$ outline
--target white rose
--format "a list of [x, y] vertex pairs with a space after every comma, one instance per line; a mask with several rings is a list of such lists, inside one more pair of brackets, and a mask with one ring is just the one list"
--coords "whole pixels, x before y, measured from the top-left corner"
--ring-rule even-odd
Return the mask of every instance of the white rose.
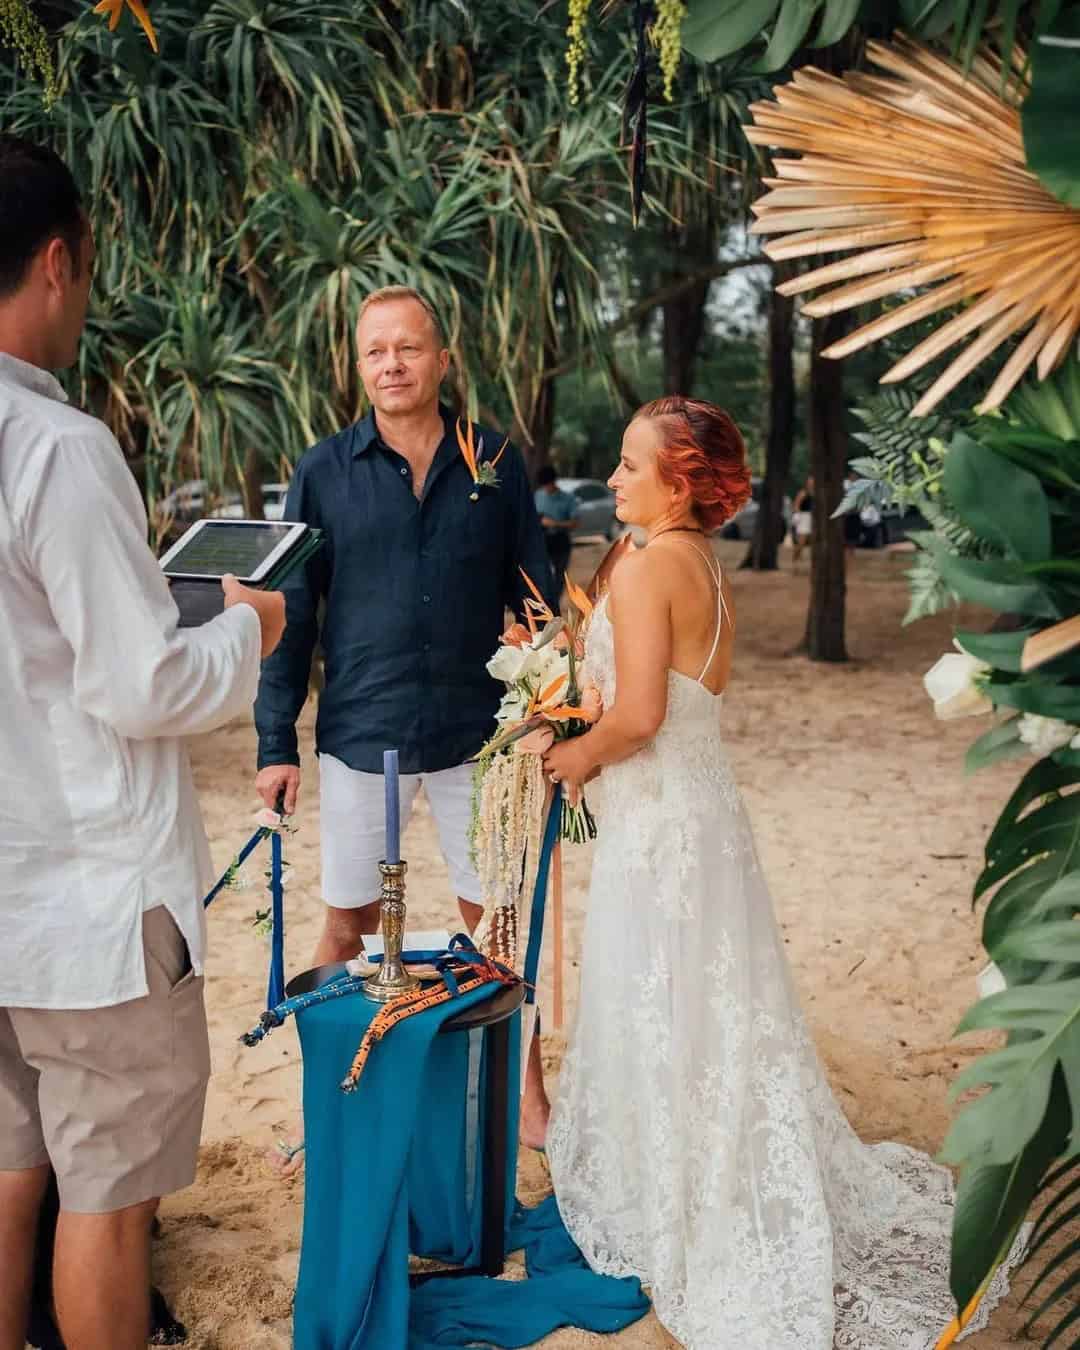
[[936, 716], [944, 721], [991, 712], [993, 706], [991, 701], [976, 683], [978, 677], [990, 671], [991, 667], [958, 647], [957, 652], [944, 654], [925, 675], [923, 681], [926, 691], [933, 701]]
[[1020, 740], [1029, 747], [1036, 756], [1044, 757], [1071, 742], [1078, 732], [1077, 728], [1060, 720], [1029, 713], [1025, 713], [1020, 718], [1018, 728]]
[[523, 676], [524, 667], [533, 653], [527, 648], [520, 648], [510, 645], [502, 645], [485, 667], [491, 676], [508, 684], [512, 684]]

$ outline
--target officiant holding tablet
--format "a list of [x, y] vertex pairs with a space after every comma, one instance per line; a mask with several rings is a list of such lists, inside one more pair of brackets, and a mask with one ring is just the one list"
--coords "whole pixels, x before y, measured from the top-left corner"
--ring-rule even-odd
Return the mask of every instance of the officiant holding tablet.
[[[402, 827], [421, 787], [427, 796], [463, 919], [471, 931], [481, 916], [484, 898], [468, 852], [473, 767], [466, 763], [490, 735], [502, 689], [485, 670], [504, 626], [504, 610], [523, 611], [523, 568], [556, 604], [545, 545], [522, 458], [499, 432], [476, 426], [478, 479], [459, 445], [455, 420], [438, 399], [449, 360], [440, 319], [428, 301], [410, 288], [394, 287], [372, 293], [361, 306], [356, 330], [358, 369], [372, 410], [363, 419], [310, 449], [297, 464], [283, 516], [323, 530], [323, 549], [285, 585], [288, 624], [281, 646], [263, 668], [255, 710], [259, 737], [257, 789], [269, 806], [284, 788], [286, 813], [293, 811], [301, 779], [295, 722], [307, 698], [312, 653], [321, 639], [326, 671], [316, 730], [319, 763], [324, 929], [313, 958], [316, 965], [353, 958], [377, 926], [384, 833], [383, 750], [399, 749]], [[536, 1042], [521, 1119], [525, 1141], [541, 1145], [548, 1115]]]
[[212, 730], [251, 708], [261, 657], [271, 652], [285, 624], [282, 597], [225, 580], [224, 611], [202, 627], [182, 630], [169, 586], [147, 542], [147, 520], [139, 490], [116, 441], [102, 423], [68, 406], [62, 387], [50, 372], [74, 363], [84, 324], [94, 261], [93, 238], [72, 176], [55, 154], [14, 136], [0, 134], [0, 631], [0, 764], [0, 933], [0, 1350], [22, 1350], [26, 1339], [38, 1214], [52, 1172], [60, 1189], [53, 1264], [55, 1305], [64, 1342], [81, 1350], [144, 1350], [150, 1327], [150, 1228], [158, 1198], [193, 1181], [210, 1062], [202, 980], [205, 938], [202, 897], [213, 875], [183, 737]]

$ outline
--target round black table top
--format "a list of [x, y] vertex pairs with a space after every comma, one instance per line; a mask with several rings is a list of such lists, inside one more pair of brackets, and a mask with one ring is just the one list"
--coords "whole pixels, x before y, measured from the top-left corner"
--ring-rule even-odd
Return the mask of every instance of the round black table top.
[[[493, 996], [472, 1005], [445, 1021], [440, 1028], [440, 1033], [467, 1031], [496, 1024], [512, 1016], [525, 1001], [525, 984], [502, 985]], [[332, 963], [313, 968], [297, 974], [286, 985], [286, 996], [291, 998], [309, 992], [347, 971], [344, 963]]]

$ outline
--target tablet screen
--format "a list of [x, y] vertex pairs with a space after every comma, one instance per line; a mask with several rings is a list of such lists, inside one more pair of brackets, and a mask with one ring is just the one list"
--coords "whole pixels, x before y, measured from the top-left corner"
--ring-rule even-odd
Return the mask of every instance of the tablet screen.
[[215, 577], [230, 573], [240, 578], [256, 578], [263, 565], [296, 528], [295, 524], [274, 522], [239, 523], [235, 522], [202, 522], [202, 528], [194, 531], [163, 559], [163, 566], [169, 575]]

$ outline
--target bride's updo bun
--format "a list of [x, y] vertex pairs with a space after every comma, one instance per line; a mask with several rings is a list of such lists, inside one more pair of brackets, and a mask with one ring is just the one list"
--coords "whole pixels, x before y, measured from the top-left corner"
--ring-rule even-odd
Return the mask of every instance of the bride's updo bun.
[[645, 418], [663, 423], [663, 441], [657, 452], [657, 467], [661, 480], [671, 487], [685, 488], [691, 498], [695, 516], [706, 531], [716, 529], [735, 515], [751, 497], [751, 474], [742, 437], [728, 413], [714, 404], [681, 396], [669, 396], [652, 401], [638, 410], [634, 420]]

